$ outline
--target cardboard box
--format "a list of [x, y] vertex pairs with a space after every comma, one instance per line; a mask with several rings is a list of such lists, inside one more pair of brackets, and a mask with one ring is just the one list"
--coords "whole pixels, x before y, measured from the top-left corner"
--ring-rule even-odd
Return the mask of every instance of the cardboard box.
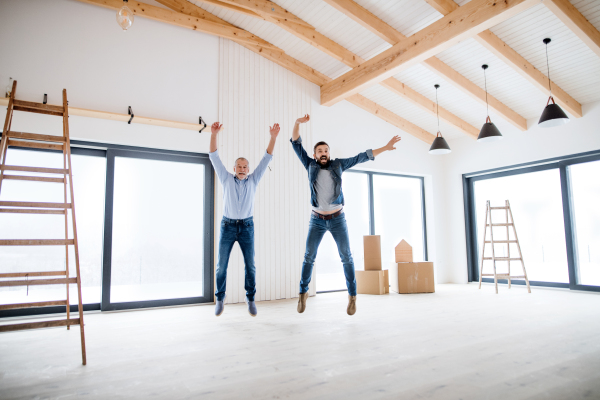
[[372, 271], [362, 271], [355, 271], [356, 275], [357, 289], [357, 294], [370, 294], [379, 295], [389, 293], [389, 277], [388, 270]]
[[363, 235], [364, 251], [364, 271], [378, 271], [382, 270], [381, 251], [381, 241], [379, 235]]
[[414, 293], [431, 293], [435, 292], [433, 262], [407, 262], [405, 263], [393, 263], [390, 269], [390, 276], [391, 290], [395, 292], [403, 294]]
[[402, 262], [413, 262], [413, 256], [412, 247], [403, 239], [395, 248], [395, 263]]

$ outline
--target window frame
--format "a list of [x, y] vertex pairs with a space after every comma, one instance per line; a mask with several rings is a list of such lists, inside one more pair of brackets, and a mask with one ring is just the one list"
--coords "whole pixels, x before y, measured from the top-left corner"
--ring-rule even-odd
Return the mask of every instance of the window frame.
[[[477, 227], [475, 225], [474, 186], [476, 181], [523, 174], [553, 169], [558, 169], [560, 173], [561, 195], [563, 214], [569, 283], [546, 282], [540, 281], [529, 281], [531, 286], [566, 288], [573, 290], [600, 292], [600, 286], [584, 285], [579, 283], [578, 263], [573, 210], [570, 172], [569, 167], [573, 165], [600, 160], [600, 150], [580, 153], [493, 169], [470, 173], [462, 174], [465, 223], [468, 282], [479, 282], [479, 255], [477, 243]], [[525, 285], [525, 280], [511, 280], [511, 284]], [[483, 278], [482, 282], [494, 282], [493, 278]], [[498, 283], [507, 284], [507, 279], [499, 279]]]
[[[207, 154], [129, 146], [75, 140], [71, 140], [71, 154], [101, 157], [106, 158], [105, 193], [105, 205], [103, 241], [103, 256], [101, 268], [102, 280], [101, 303], [83, 304], [83, 311], [109, 311], [205, 303], [214, 302], [214, 170]], [[137, 158], [203, 164], [204, 168], [204, 225], [203, 296], [196, 297], [115, 303], [110, 302], [111, 259], [112, 253], [112, 226], [114, 191], [114, 163], [115, 157]], [[65, 306], [52, 306], [0, 311], [0, 318], [61, 313], [65, 312]], [[28, 148], [15, 146], [10, 148], [32, 151], [37, 151], [61, 153], [60, 151], [53, 150]], [[70, 305], [71, 312], [77, 312], [78, 304]]]
[[[388, 173], [364, 170], [350, 169], [343, 173], [351, 173], [366, 174], [368, 179], [368, 188], [369, 192], [368, 196], [369, 212], [369, 235], [375, 235], [375, 222], [374, 199], [374, 182], [373, 177], [376, 175], [398, 177], [416, 179], [420, 180], [421, 212], [423, 231], [423, 260], [428, 262], [428, 250], [427, 233], [426, 212], [425, 187], [425, 178], [421, 176], [416, 176], [392, 173]], [[325, 293], [346, 291], [348, 289], [338, 289], [340, 290], [317, 291], [316, 294]]]

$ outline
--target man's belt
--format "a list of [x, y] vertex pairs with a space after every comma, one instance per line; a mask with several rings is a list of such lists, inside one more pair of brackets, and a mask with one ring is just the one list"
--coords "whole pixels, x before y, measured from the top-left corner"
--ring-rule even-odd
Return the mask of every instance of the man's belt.
[[338, 211], [332, 214], [324, 215], [318, 213], [314, 211], [312, 211], [312, 215], [320, 219], [326, 220], [330, 220], [338, 216], [343, 213], [343, 208]]

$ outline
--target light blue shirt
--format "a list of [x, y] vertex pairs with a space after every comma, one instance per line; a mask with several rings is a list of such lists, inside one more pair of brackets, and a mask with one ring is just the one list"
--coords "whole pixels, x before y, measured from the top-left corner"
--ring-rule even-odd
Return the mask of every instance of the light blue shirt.
[[233, 174], [228, 172], [226, 167], [222, 163], [217, 151], [208, 154], [216, 173], [223, 187], [224, 196], [223, 194], [224, 206], [223, 215], [228, 218], [233, 219], [245, 219], [253, 216], [254, 208], [254, 201], [256, 189], [268, 166], [273, 157], [265, 151], [263, 158], [255, 169], [253, 173], [249, 174], [246, 179], [240, 180]]

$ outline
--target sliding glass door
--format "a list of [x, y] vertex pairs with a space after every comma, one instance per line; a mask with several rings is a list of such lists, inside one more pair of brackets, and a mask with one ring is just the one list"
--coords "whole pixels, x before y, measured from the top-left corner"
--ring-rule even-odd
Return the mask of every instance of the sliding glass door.
[[[343, 178], [343, 187], [345, 203], [344, 209], [349, 231], [351, 249], [356, 270], [364, 270], [363, 235], [381, 235], [383, 269], [387, 269], [389, 264], [394, 261], [394, 248], [403, 238], [413, 246], [414, 260], [419, 261], [426, 260], [426, 246], [423, 178], [351, 170], [345, 172]], [[317, 292], [346, 290], [346, 282], [336, 244], [330, 234], [326, 234], [321, 242], [315, 263]]]
[[104, 281], [103, 285], [102, 310], [108, 310], [195, 303], [209, 301], [212, 297], [211, 251], [212, 203], [212, 170], [207, 158], [181, 156], [139, 151], [109, 150], [107, 190], [112, 196], [106, 210]]
[[[490, 200], [492, 206], [504, 206], [504, 201], [509, 199], [529, 280], [532, 285], [560, 287], [582, 290], [600, 291], [600, 211], [597, 206], [600, 202], [600, 152], [568, 156], [558, 160], [543, 160], [534, 165], [518, 167], [509, 167], [504, 171], [471, 174], [463, 176], [469, 271], [469, 279], [475, 282], [479, 279], [486, 201]], [[492, 216], [494, 223], [506, 222], [503, 210], [494, 210]], [[498, 239], [507, 239], [503, 229], [494, 228], [494, 235], [499, 234]], [[503, 257], [507, 249], [505, 243], [495, 248]], [[511, 269], [516, 267], [519, 276], [520, 262], [512, 262]], [[484, 264], [484, 273], [491, 273], [491, 261], [490, 265]], [[507, 272], [502, 263], [497, 263], [500, 273]], [[518, 253], [511, 243], [511, 256]], [[517, 284], [524, 284], [524, 280], [512, 280]], [[493, 281], [489, 277], [483, 281]], [[490, 250], [488, 243], [486, 253]]]
[[[83, 301], [85, 310], [109, 310], [197, 303], [212, 301], [213, 272], [213, 171], [207, 156], [198, 154], [135, 148], [83, 142], [72, 142], [73, 178], [76, 208]], [[5, 272], [52, 271], [65, 269], [65, 246], [0, 246], [0, 269]], [[65, 236], [64, 216], [0, 213], [1, 239], [59, 239]], [[64, 185], [51, 182], [37, 182], [6, 179], [2, 186], [2, 200], [13, 201], [64, 202]], [[65, 285], [37, 285], [28, 287], [0, 287], [0, 305], [66, 299]], [[53, 168], [63, 168], [62, 152], [13, 148], [7, 152], [7, 164]], [[64, 306], [0, 311], [0, 317], [64, 312]], [[70, 285], [71, 310], [75, 310], [77, 299], [76, 285]], [[69, 265], [70, 276], [75, 276], [75, 266]], [[74, 260], [73, 246], [69, 246], [70, 260]], [[73, 232], [69, 229], [69, 238], [73, 238]]]

